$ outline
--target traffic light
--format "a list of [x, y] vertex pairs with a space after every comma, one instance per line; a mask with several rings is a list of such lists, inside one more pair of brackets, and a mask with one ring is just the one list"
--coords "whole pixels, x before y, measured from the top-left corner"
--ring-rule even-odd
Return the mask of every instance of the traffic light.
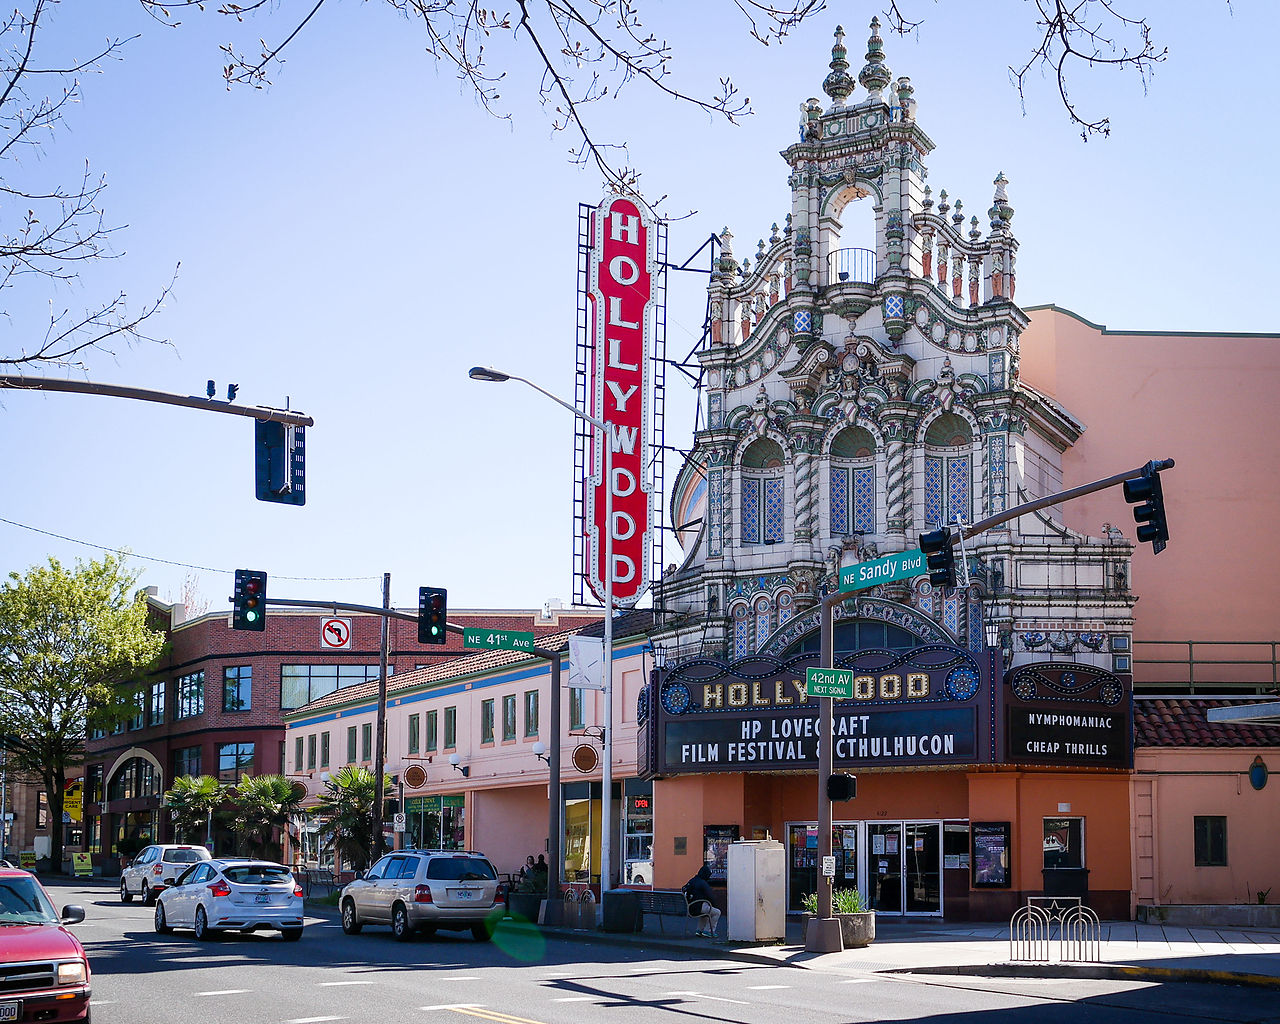
[[236, 570], [233, 600], [233, 613], [232, 628], [238, 630], [264, 631], [265, 627], [267, 592], [267, 575], [264, 571], [250, 570]]
[[847, 801], [856, 798], [857, 792], [857, 781], [855, 776], [845, 773], [836, 773], [829, 776], [827, 782], [827, 796], [829, 801]]
[[955, 556], [951, 542], [951, 532], [946, 526], [920, 536], [920, 547], [925, 556], [930, 583], [937, 587], [955, 588]]
[[419, 592], [418, 643], [442, 645], [447, 642], [447, 592], [444, 588], [420, 587]]
[[1159, 473], [1148, 466], [1143, 475], [1123, 482], [1123, 491], [1126, 502], [1137, 505], [1132, 511], [1137, 525], [1136, 534], [1138, 542], [1151, 542], [1154, 554], [1158, 554], [1164, 549], [1169, 538]]
[[255, 493], [258, 500], [299, 505], [305, 505], [305, 428], [272, 421], [255, 420]]

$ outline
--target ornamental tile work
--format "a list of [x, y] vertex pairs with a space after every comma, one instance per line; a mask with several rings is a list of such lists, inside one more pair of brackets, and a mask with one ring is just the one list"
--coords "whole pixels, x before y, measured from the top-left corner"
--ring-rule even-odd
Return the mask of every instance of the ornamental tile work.
[[904, 301], [902, 296], [896, 295], [891, 295], [884, 298], [884, 316], [887, 318], [902, 318], [904, 314]]
[[779, 626], [783, 625], [791, 618], [794, 613], [794, 605], [792, 595], [785, 592], [780, 594], [777, 601], [778, 609], [778, 622]]
[[768, 599], [762, 597], [755, 602], [755, 631], [756, 643], [762, 643], [771, 631], [771, 620], [770, 605]]
[[773, 477], [765, 480], [765, 542], [781, 543], [784, 535], [784, 483], [782, 477]]
[[954, 592], [944, 596], [942, 602], [942, 622], [946, 629], [954, 636], [959, 635], [960, 631], [959, 622], [959, 614], [960, 602]]
[[802, 310], [795, 313], [793, 322], [794, 330], [798, 332], [809, 332], [812, 328], [812, 315], [810, 311]]
[[854, 472], [854, 531], [865, 534], [873, 533], [875, 529], [875, 468], [869, 466], [857, 468]]
[[843, 534], [849, 532], [848, 486], [850, 470], [844, 467], [837, 468], [833, 467], [831, 471], [830, 500], [830, 517], [832, 534]]
[[924, 519], [927, 524], [943, 525], [942, 488], [942, 459], [937, 457], [925, 457], [925, 511]]
[[708, 554], [719, 558], [723, 553], [723, 530], [722, 521], [723, 503], [722, 499], [723, 469], [713, 468], [708, 471]]
[[987, 515], [993, 515], [1005, 511], [1007, 482], [1006, 473], [1006, 438], [1001, 435], [991, 435], [987, 441], [988, 454], [987, 458], [988, 484], [987, 490], [988, 500]]
[[947, 477], [947, 511], [949, 522], [961, 517], [966, 523], [971, 521], [970, 491], [971, 485], [970, 456], [948, 458], [946, 467]]
[[760, 543], [759, 523], [760, 489], [761, 480], [747, 477], [742, 480], [742, 544], [756, 544]]
[[752, 620], [750, 616], [748, 607], [744, 604], [734, 606], [733, 615], [733, 637], [735, 658], [743, 658], [752, 653]]
[[1004, 390], [1007, 386], [1005, 370], [1005, 355], [1000, 352], [993, 352], [989, 354], [988, 363], [989, 370], [988, 375], [988, 388], [992, 391]]

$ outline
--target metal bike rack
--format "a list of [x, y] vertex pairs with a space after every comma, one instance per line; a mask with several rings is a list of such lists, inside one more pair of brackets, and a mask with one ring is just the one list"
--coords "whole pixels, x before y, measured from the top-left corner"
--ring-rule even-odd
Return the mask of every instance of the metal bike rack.
[[1084, 905], [1081, 897], [1047, 897], [1027, 897], [1027, 904], [1016, 911], [1010, 921], [1010, 961], [1047, 963], [1051, 961], [1052, 944], [1056, 933], [1057, 945], [1057, 961], [1062, 962], [1100, 962], [1100, 923], [1096, 913]]

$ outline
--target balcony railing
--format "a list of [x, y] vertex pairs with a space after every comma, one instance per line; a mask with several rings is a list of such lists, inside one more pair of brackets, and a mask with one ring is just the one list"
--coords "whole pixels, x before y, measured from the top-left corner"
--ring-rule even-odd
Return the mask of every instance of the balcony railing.
[[832, 285], [849, 282], [860, 283], [874, 283], [877, 276], [876, 251], [863, 248], [845, 248], [831, 251], [828, 261], [828, 283]]
[[1273, 694], [1280, 685], [1280, 642], [1160, 641], [1134, 639], [1133, 666], [1135, 690], [1139, 692], [1182, 692], [1206, 694]]

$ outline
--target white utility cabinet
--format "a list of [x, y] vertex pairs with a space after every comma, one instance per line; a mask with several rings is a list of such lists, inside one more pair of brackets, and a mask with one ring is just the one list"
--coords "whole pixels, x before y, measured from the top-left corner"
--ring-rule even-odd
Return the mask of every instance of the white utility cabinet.
[[764, 941], [785, 938], [785, 856], [783, 844], [775, 840], [736, 841], [728, 847], [727, 876], [728, 940]]

